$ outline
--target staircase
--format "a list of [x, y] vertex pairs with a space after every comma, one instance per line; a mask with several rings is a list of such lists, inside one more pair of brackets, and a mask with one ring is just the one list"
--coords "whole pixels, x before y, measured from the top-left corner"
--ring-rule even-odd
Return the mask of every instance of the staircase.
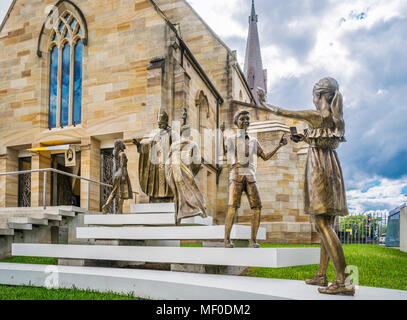
[[[72, 217], [80, 213], [83, 217], [76, 230], [70, 230], [76, 237], [68, 244], [22, 243], [12, 243], [12, 256], [30, 256], [59, 258], [66, 265], [52, 266], [0, 263], [0, 284], [11, 285], [28, 285], [42, 287], [50, 287], [88, 289], [103, 292], [132, 293], [139, 297], [154, 299], [216, 299], [223, 300], [246, 299], [332, 299], [333, 297], [318, 294], [315, 287], [307, 286], [301, 281], [297, 281], [255, 278], [220, 274], [219, 270], [227, 271], [231, 268], [261, 267], [272, 268], [314, 264], [319, 264], [319, 248], [249, 248], [250, 226], [235, 225], [232, 232], [232, 239], [239, 247], [228, 249], [223, 247], [224, 226], [213, 226], [211, 218], [195, 218], [185, 219], [180, 227], [174, 225], [174, 204], [150, 204], [148, 205], [132, 205], [131, 214], [123, 215], [102, 215], [98, 213], [87, 213], [80, 209], [72, 207], [49, 208], [45, 211], [38, 209], [9, 211], [7, 220], [3, 226], [3, 237], [10, 237], [15, 228], [27, 228], [61, 223], [65, 217]], [[375, 294], [382, 299], [407, 299], [407, 293], [403, 291], [368, 288], [360, 288], [356, 297], [334, 297], [335, 299], [373, 299]], [[110, 268], [102, 267], [105, 262], [134, 262], [131, 268]], [[191, 240], [203, 242], [203, 247], [190, 247], [180, 246], [180, 240]], [[154, 264], [171, 266], [164, 270], [152, 270], [147, 267]], [[92, 268], [83, 263], [80, 267], [68, 261], [93, 261]], [[259, 231], [259, 240], [265, 240], [266, 234], [262, 227]]]
[[78, 214], [82, 214], [86, 212], [84, 209], [72, 206], [61, 206], [57, 207], [49, 207], [45, 209], [41, 207], [29, 208], [0, 208], [0, 259], [11, 255], [11, 243], [25, 243], [29, 242], [40, 243], [59, 243], [58, 235], [60, 227], [67, 223], [67, 219], [77, 217]]

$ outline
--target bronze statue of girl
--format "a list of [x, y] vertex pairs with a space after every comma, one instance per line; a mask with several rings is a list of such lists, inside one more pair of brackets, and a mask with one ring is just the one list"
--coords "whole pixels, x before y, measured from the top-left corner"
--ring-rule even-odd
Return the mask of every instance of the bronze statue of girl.
[[123, 202], [128, 199], [132, 199], [133, 195], [132, 189], [127, 169], [127, 164], [128, 160], [126, 155], [124, 151], [126, 148], [124, 144], [123, 140], [115, 140], [114, 145], [114, 149], [113, 153], [114, 157], [114, 174], [113, 189], [108, 199], [105, 204], [102, 208], [103, 213], [106, 214], [107, 213], [107, 209], [111, 202], [116, 198], [117, 200], [117, 209], [116, 214], [123, 214]]
[[[334, 221], [336, 216], [347, 216], [348, 212], [345, 189], [342, 171], [336, 150], [341, 142], [345, 142], [345, 124], [343, 118], [343, 98], [336, 80], [332, 78], [324, 78], [314, 86], [313, 95], [313, 102], [318, 110], [296, 111], [290, 111], [266, 104], [263, 99], [261, 103], [272, 112], [277, 115], [306, 121], [311, 127], [302, 134], [292, 134], [292, 140], [296, 142], [303, 141], [309, 144], [309, 148], [305, 174], [304, 198], [305, 202], [305, 213], [311, 215], [321, 239], [321, 254], [319, 272], [311, 279], [305, 282], [310, 285], [317, 285], [327, 288], [319, 288], [319, 293], [354, 295], [355, 291], [354, 286], [350, 283], [348, 275], [345, 273], [346, 263], [342, 245], [333, 228]], [[326, 274], [329, 259], [331, 259], [336, 273], [336, 281], [329, 286]]]

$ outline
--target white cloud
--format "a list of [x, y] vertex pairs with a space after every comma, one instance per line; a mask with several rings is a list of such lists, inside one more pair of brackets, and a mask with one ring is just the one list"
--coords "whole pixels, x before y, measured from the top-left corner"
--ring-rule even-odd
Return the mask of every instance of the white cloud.
[[229, 0], [225, 1], [215, 0], [187, 0], [191, 5], [212, 29], [222, 38], [236, 36], [245, 39], [247, 36], [247, 29], [242, 26], [239, 21], [236, 21], [233, 17], [233, 15], [241, 10], [244, 5], [244, 0]]
[[347, 192], [349, 208], [352, 213], [361, 213], [377, 209], [392, 209], [406, 202], [407, 202], [407, 196], [402, 194], [402, 190], [407, 187], [407, 177], [395, 180], [385, 179], [381, 179], [380, 185], [372, 187], [366, 191], [361, 188], [358, 190], [351, 190]]

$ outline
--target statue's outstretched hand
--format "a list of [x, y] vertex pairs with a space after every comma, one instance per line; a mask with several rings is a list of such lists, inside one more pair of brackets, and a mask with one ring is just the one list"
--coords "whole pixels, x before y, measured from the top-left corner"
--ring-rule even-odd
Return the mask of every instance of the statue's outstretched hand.
[[281, 148], [283, 146], [284, 146], [288, 144], [288, 141], [285, 137], [285, 133], [280, 140], [279, 144]]

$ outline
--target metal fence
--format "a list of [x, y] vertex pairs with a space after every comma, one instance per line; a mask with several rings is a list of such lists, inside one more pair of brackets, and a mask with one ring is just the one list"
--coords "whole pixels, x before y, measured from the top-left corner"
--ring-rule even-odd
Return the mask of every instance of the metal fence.
[[344, 217], [337, 217], [334, 228], [343, 245], [344, 244], [373, 245], [384, 245], [387, 231], [387, 224], [388, 214], [385, 212], [373, 212], [375, 213], [363, 214], [354, 214]]
[[[91, 192], [90, 188], [91, 184], [94, 184], [112, 189], [113, 187], [112, 185], [101, 182], [80, 176], [75, 175], [73, 174], [67, 173], [63, 171], [51, 168], [46, 168], [48, 169], [43, 169], [27, 170], [11, 172], [0, 173], [0, 177], [5, 176], [12, 175], [16, 175], [18, 176], [26, 174], [39, 173], [43, 173], [43, 206], [45, 210], [47, 206], [47, 184], [48, 186], [47, 174], [50, 173], [58, 174], [66, 176], [77, 179], [83, 180], [88, 182], [87, 194], [88, 194], [87, 200], [88, 204], [88, 210], [90, 210], [90, 196]], [[138, 192], [132, 192], [135, 196], [135, 203], [137, 200]]]

